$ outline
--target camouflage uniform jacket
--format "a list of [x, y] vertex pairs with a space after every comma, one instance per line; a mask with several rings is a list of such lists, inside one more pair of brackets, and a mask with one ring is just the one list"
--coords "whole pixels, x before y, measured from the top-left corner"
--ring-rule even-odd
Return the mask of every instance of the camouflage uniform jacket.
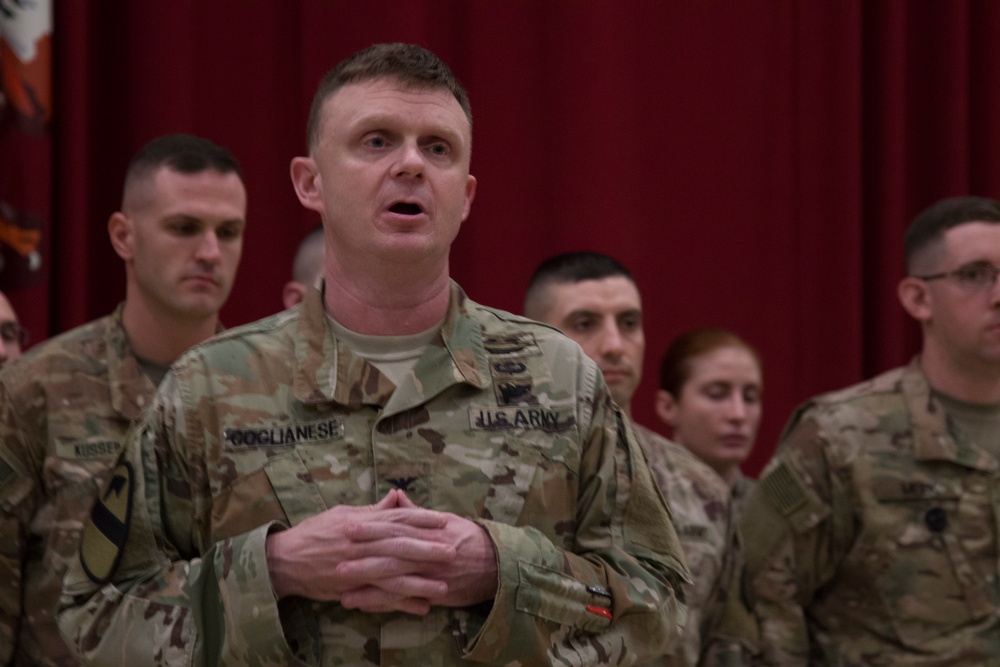
[[636, 423], [635, 427], [654, 477], [669, 507], [693, 582], [683, 587], [688, 614], [680, 642], [672, 654], [649, 664], [669, 666], [719, 665], [737, 665], [746, 662], [757, 641], [756, 620], [746, 605], [742, 592], [743, 555], [735, 523], [731, 520], [730, 491], [724, 480], [706, 464], [683, 447]]
[[79, 530], [107, 471], [111, 468], [131, 423], [139, 417], [144, 406], [150, 404], [157, 388], [141, 371], [123, 330], [120, 305], [115, 313], [72, 330], [31, 349], [18, 360], [5, 365], [0, 376], [0, 563], [0, 664], [63, 665], [77, 664], [57, 632], [54, 614], [66, 565], [76, 560]]
[[[80, 559], [65, 581], [60, 627], [78, 654], [96, 664], [293, 665], [455, 665], [464, 661], [530, 665], [628, 664], [668, 649], [676, 641], [684, 610], [674, 591], [687, 577], [676, 534], [631, 430], [613, 407], [599, 371], [577, 346], [551, 328], [475, 304], [455, 284], [441, 332], [398, 388], [331, 334], [319, 290], [311, 290], [303, 304], [195, 347], [174, 364], [142, 426], [136, 430], [85, 528]], [[487, 530], [497, 550], [499, 587], [493, 603], [458, 609], [436, 607], [424, 618], [400, 613], [368, 614], [294, 596], [275, 600], [265, 556], [266, 534], [337, 505], [371, 505], [393, 488], [403, 488], [416, 504], [472, 518]], [[612, 620], [593, 610], [610, 609]]]
[[775, 459], [770, 463], [745, 508], [742, 524], [748, 539], [747, 560], [761, 622], [764, 665], [904, 665], [913, 666], [974, 665], [981, 667], [1000, 665], [1000, 593], [998, 541], [1000, 466], [996, 458], [954, 431], [916, 361], [851, 388], [815, 399], [793, 417]]
[[730, 501], [731, 503], [731, 518], [738, 525], [747, 499], [756, 485], [757, 481], [738, 472], [736, 479], [731, 487]]

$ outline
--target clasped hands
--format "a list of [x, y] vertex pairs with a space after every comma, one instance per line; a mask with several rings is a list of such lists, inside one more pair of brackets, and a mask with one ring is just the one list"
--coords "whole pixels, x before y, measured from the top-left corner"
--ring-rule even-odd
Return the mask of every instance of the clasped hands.
[[498, 586], [495, 548], [486, 530], [474, 522], [454, 514], [425, 509], [414, 504], [401, 490], [391, 490], [380, 502], [369, 506], [335, 506], [286, 530], [270, 534], [267, 539], [267, 560], [273, 587], [278, 596], [296, 595], [316, 600], [339, 601], [343, 607], [370, 613], [396, 611], [419, 615], [427, 614], [432, 606], [466, 607], [494, 598]]

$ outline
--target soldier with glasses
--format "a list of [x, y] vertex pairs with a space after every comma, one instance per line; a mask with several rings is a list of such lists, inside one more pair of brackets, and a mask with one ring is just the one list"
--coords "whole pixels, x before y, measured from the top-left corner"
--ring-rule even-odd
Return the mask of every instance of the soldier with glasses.
[[968, 195], [939, 201], [915, 217], [904, 238], [907, 274], [899, 283], [898, 296], [905, 310], [922, 326], [922, 352], [910, 363], [851, 388], [816, 398], [800, 408], [786, 429], [779, 451], [749, 498], [742, 527], [755, 537], [747, 543], [747, 560], [761, 622], [762, 661], [765, 665], [1000, 665], [1000, 576], [998, 572], [998, 493], [1000, 489], [1000, 209], [1000, 202]]

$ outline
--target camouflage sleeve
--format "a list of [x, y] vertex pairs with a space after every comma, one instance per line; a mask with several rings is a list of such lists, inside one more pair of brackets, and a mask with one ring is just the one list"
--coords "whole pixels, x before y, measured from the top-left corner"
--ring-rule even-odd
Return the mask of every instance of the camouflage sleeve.
[[785, 431], [778, 453], [763, 474], [759, 483], [748, 498], [741, 522], [741, 530], [748, 537], [746, 547], [747, 574], [754, 598], [754, 608], [760, 624], [760, 653], [754, 664], [787, 666], [809, 664], [810, 644], [804, 610], [820, 587], [829, 580], [842, 556], [843, 522], [836, 517], [851, 516], [847, 506], [847, 494], [841, 492], [830, 470], [827, 454], [827, 443], [818, 420], [807, 412]]
[[[206, 478], [195, 455], [184, 455], [183, 438], [173, 445], [165, 433], [184, 433], [183, 415], [182, 398], [169, 373], [147, 417], [129, 436], [121, 456], [92, 511], [81, 538], [81, 557], [70, 568], [65, 579], [58, 620], [64, 639], [80, 660], [88, 664], [143, 664], [155, 655], [159, 664], [215, 665], [220, 664], [299, 664], [285, 640], [265, 560], [265, 542], [272, 523], [214, 544], [206, 544], [198, 519], [197, 484]], [[163, 502], [169, 497], [169, 513]]]
[[23, 437], [26, 430], [4, 383], [0, 383], [0, 664], [11, 664], [23, 614], [22, 591], [23, 565], [28, 550], [27, 538], [28, 530], [37, 500], [38, 489], [35, 480], [39, 479], [40, 461], [35, 460]]
[[489, 663], [537, 664], [539, 656], [547, 656], [546, 664], [630, 664], [665, 653], [676, 643], [686, 613], [678, 592], [683, 582], [690, 581], [670, 515], [656, 488], [633, 430], [618, 411], [609, 407], [587, 438], [580, 474], [581, 481], [573, 552], [562, 550], [533, 528], [482, 521], [497, 548], [500, 585], [492, 610], [479, 634], [471, 641], [466, 658]]

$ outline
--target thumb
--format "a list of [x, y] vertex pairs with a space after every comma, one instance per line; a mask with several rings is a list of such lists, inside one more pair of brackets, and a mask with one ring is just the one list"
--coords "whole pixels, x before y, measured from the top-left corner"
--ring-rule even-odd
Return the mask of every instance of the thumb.
[[398, 504], [397, 506], [401, 508], [412, 509], [420, 507], [414, 503], [406, 496], [405, 492], [400, 490], [395, 492], [399, 493], [398, 494]]
[[403, 494], [396, 489], [392, 489], [377, 503], [371, 507], [373, 510], [381, 510], [392, 509], [399, 506], [399, 496]]

